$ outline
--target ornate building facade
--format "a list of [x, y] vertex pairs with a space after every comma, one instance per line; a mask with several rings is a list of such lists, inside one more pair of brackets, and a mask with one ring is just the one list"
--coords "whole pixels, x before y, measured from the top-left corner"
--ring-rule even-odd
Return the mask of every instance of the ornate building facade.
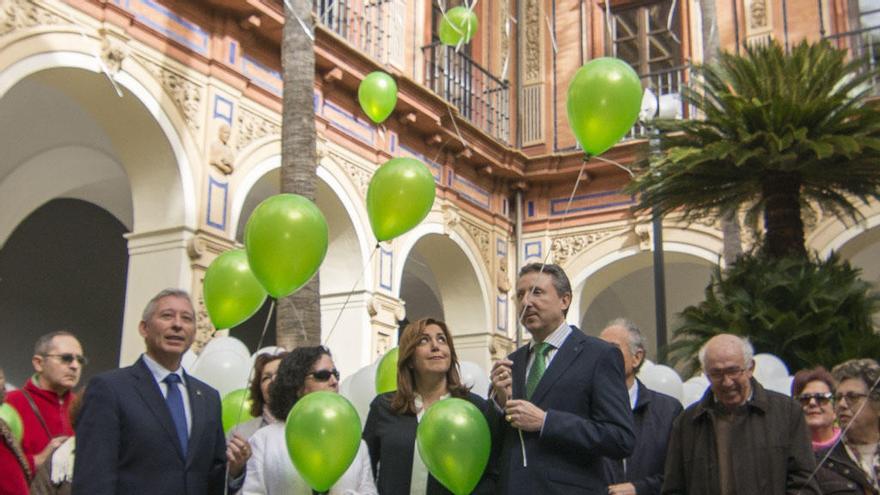
[[[647, 130], [639, 124], [602, 160], [591, 160], [578, 178], [582, 156], [564, 118], [567, 82], [583, 62], [610, 54], [632, 63], [646, 85], [661, 95], [675, 95], [688, 80], [688, 65], [702, 59], [700, 4], [695, 0], [626, 1], [562, 0], [487, 0], [476, 5], [481, 30], [467, 47], [442, 46], [435, 35], [442, 10], [460, 2], [420, 0], [314, 1], [316, 63], [314, 109], [318, 136], [317, 203], [329, 221], [330, 249], [320, 272], [323, 324], [341, 371], [349, 375], [395, 345], [398, 320], [431, 315], [446, 320], [455, 335], [460, 357], [485, 366], [512, 349], [518, 339], [511, 288], [518, 266], [543, 259], [563, 265], [576, 288], [569, 320], [594, 333], [609, 319], [626, 315], [644, 327], [655, 352], [651, 220], [630, 214], [633, 198], [620, 191], [630, 178], [625, 167], [645, 157]], [[0, 233], [0, 304], [5, 342], [0, 357], [12, 381], [28, 374], [29, 349], [37, 335], [62, 327], [78, 333], [94, 363], [89, 373], [132, 362], [143, 349], [136, 325], [147, 298], [164, 287], [190, 288], [200, 309], [199, 340], [203, 344], [212, 334], [200, 292], [206, 266], [220, 253], [241, 243], [246, 218], [260, 201], [279, 191], [281, 109], [280, 40], [284, 16], [282, 0], [0, 0]], [[871, 2], [819, 1], [738, 0], [715, 5], [720, 45], [727, 48], [773, 38], [787, 43], [824, 37], [859, 54], [873, 46], [879, 23]], [[371, 175], [380, 164], [395, 156], [412, 156], [429, 165], [437, 185], [437, 198], [429, 217], [413, 231], [376, 248], [363, 201]], [[699, 301], [721, 250], [721, 233], [713, 223], [687, 225], [667, 217], [662, 225], [669, 321], [685, 306]], [[847, 226], [832, 218], [809, 218], [808, 246], [824, 255], [834, 249], [863, 269], [866, 279], [880, 282], [880, 204], [864, 207], [864, 222]], [[357, 106], [357, 83], [374, 70], [386, 70], [398, 80], [398, 107], [383, 126], [372, 125]], [[232, 332], [252, 345], [264, 321], [251, 322]]]

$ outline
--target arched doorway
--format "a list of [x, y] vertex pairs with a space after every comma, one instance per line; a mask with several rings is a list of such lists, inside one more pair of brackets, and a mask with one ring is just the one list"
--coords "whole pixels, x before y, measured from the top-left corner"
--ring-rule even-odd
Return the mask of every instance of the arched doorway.
[[461, 361], [473, 361], [483, 366], [488, 365], [489, 355], [487, 338], [491, 330], [488, 308], [477, 270], [461, 245], [449, 236], [437, 233], [428, 233], [418, 238], [407, 253], [402, 271], [399, 296], [405, 305], [407, 320], [412, 321], [425, 317], [439, 318], [446, 322], [455, 338], [456, 349]]
[[[595, 271], [575, 290], [581, 313], [576, 318], [585, 333], [594, 336], [599, 334], [607, 322], [618, 317], [625, 317], [635, 322], [641, 329], [644, 336], [648, 357], [656, 361], [657, 349], [654, 292], [654, 280], [652, 252], [641, 252], [617, 260]], [[677, 320], [676, 314], [688, 306], [701, 301], [712, 272], [712, 264], [704, 259], [688, 254], [666, 251], [665, 258], [667, 325], [670, 340]]]
[[[101, 340], [102, 348], [85, 349], [87, 353], [119, 357], [112, 367], [132, 362], [143, 350], [143, 342], [136, 329], [144, 304], [156, 291], [169, 286], [189, 288], [191, 278], [184, 240], [195, 224], [194, 187], [184, 147], [161, 103], [143, 85], [151, 78], [140, 72], [137, 79], [124, 71], [116, 75], [122, 97], [118, 96], [105, 75], [97, 71], [93, 56], [74, 52], [39, 53], [33, 54], [0, 68], [0, 145], [6, 152], [0, 174], [0, 247], [10, 240], [14, 230], [40, 207], [57, 198], [81, 199], [93, 205], [92, 218], [110, 214], [122, 230], [108, 229], [126, 249], [125, 266], [116, 270], [126, 283], [101, 305], [110, 312], [124, 312], [123, 322], [116, 322], [113, 338]], [[24, 54], [33, 49], [29, 39], [17, 52]], [[71, 211], [60, 210], [64, 222], [72, 222]], [[97, 365], [89, 367], [89, 372], [101, 371]], [[41, 253], [33, 250], [28, 256], [39, 257]], [[157, 231], [162, 243], [156, 241]]]

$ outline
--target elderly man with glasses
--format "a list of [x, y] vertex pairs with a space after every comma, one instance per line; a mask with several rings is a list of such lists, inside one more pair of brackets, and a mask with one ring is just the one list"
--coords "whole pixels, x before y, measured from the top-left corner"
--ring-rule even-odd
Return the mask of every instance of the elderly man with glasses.
[[684, 411], [675, 421], [669, 444], [662, 494], [774, 495], [799, 494], [805, 495], [821, 493], [811, 476], [815, 462], [803, 413], [799, 404], [784, 395], [766, 390], [752, 377], [754, 366], [754, 351], [748, 340], [734, 335], [720, 334], [709, 340], [699, 352], [700, 363], [711, 384], [701, 400]]
[[22, 389], [8, 393], [7, 402], [17, 410], [22, 419], [24, 430], [21, 446], [32, 472], [44, 462], [57, 447], [74, 433], [69, 418], [69, 410], [73, 397], [72, 390], [79, 382], [83, 368], [87, 362], [80, 343], [72, 333], [65, 331], [57, 331], [42, 336], [36, 341], [32, 363], [36, 373], [28, 380]]
[[816, 454], [822, 462], [822, 468], [817, 474], [817, 478], [825, 493], [867, 495], [880, 493], [880, 390], [877, 385], [880, 380], [880, 365], [872, 359], [852, 359], [833, 368], [832, 373], [838, 384], [834, 397], [834, 407], [842, 432], [841, 441]]

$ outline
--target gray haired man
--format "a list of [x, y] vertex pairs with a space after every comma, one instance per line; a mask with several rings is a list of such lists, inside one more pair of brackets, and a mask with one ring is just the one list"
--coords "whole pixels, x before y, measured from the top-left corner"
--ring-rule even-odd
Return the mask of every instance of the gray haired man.
[[623, 355], [626, 384], [634, 419], [636, 442], [632, 455], [622, 460], [605, 459], [606, 472], [609, 482], [608, 495], [659, 495], [662, 482], [668, 441], [673, 422], [682, 411], [682, 407], [679, 401], [669, 396], [649, 389], [636, 377], [645, 359], [645, 351], [642, 335], [636, 324], [626, 318], [619, 318], [610, 322], [600, 334], [600, 338], [618, 347]]

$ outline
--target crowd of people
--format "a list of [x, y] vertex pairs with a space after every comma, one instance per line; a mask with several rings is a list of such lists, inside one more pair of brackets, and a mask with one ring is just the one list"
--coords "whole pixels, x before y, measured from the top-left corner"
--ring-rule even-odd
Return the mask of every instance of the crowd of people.
[[[854, 359], [835, 366], [830, 372], [821, 367], [796, 373], [790, 397], [764, 389], [753, 377], [755, 352], [748, 340], [728, 333], [715, 336], [700, 349], [699, 360], [710, 384], [701, 400], [684, 410], [676, 399], [649, 389], [636, 378], [646, 356], [641, 332], [630, 320], [615, 319], [594, 339], [565, 321], [573, 293], [567, 275], [557, 265], [528, 264], [520, 271], [516, 285], [517, 308], [531, 341], [491, 366], [489, 391], [472, 391], [462, 383], [452, 333], [445, 323], [428, 317], [409, 324], [400, 335], [396, 390], [373, 399], [355, 458], [329, 494], [451, 494], [429, 471], [416, 448], [416, 430], [428, 407], [450, 396], [468, 401], [485, 415], [493, 443], [489, 461], [474, 494], [687, 494], [754, 495], [837, 494], [880, 495], [880, 366], [874, 359]], [[195, 310], [186, 291], [164, 289], [147, 304], [138, 329], [147, 349], [134, 365], [95, 375], [83, 390], [74, 393], [87, 360], [76, 335], [60, 330], [37, 340], [32, 361], [35, 373], [20, 389], [5, 394], [5, 379], [0, 369], [0, 398], [16, 410], [23, 424], [20, 441], [8, 424], [0, 419], [0, 495], [45, 494], [144, 494], [193, 495], [235, 493], [277, 495], [314, 494], [288, 457], [283, 421], [299, 399], [314, 391], [338, 392], [339, 374], [329, 349], [318, 345], [257, 357], [250, 387], [252, 419], [223, 434], [219, 392], [187, 373], [180, 364], [195, 335]]]

